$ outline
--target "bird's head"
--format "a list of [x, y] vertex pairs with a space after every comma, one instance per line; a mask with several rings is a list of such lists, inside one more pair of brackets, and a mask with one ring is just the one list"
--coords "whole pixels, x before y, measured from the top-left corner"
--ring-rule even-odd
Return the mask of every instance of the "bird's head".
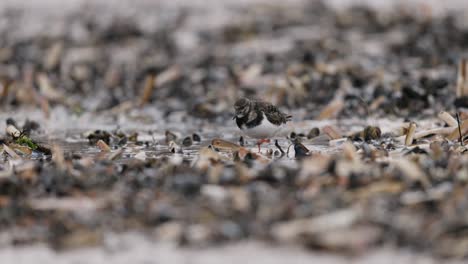
[[234, 105], [235, 113], [234, 119], [235, 118], [241, 118], [245, 116], [249, 113], [251, 105], [251, 101], [249, 99], [245, 98], [241, 98], [237, 100]]

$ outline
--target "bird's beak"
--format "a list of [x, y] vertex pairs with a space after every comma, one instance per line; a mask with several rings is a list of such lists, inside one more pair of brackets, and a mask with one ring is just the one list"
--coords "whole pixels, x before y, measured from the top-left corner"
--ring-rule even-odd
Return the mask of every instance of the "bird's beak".
[[232, 120], [236, 119], [236, 115], [234, 115], [232, 119]]

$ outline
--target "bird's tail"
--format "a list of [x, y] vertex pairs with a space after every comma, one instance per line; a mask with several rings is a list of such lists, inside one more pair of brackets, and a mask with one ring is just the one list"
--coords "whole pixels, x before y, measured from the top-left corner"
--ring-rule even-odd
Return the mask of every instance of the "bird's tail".
[[292, 115], [287, 115], [286, 117], [286, 121], [291, 121], [292, 119]]

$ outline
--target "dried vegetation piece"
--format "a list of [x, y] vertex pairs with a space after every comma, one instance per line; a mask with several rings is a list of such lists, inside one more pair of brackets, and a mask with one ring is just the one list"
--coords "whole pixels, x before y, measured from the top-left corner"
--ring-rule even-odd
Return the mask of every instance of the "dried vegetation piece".
[[416, 129], [416, 123], [412, 122], [411, 122], [407, 131], [405, 139], [405, 145], [408, 146], [412, 145], [413, 143], [415, 133]]
[[11, 143], [10, 142], [9, 147], [12, 149], [16, 152], [20, 154], [24, 157], [24, 156], [28, 156], [32, 154], [33, 149], [28, 146], [23, 145], [19, 144]]
[[18, 159], [18, 160], [22, 158], [13, 150], [13, 149], [8, 146], [4, 144], [3, 145], [3, 150], [13, 159]]
[[456, 88], [456, 94], [457, 98], [468, 96], [468, 60], [463, 58], [464, 59], [461, 59], [458, 65], [457, 79]]
[[21, 132], [18, 129], [14, 124], [8, 124], [8, 122], [7, 121], [6, 134], [14, 138], [19, 138], [21, 136]]
[[456, 140], [460, 138], [460, 136], [463, 137], [468, 133], [468, 120], [465, 120], [461, 122], [460, 127], [451, 128], [451, 132], [447, 137], [447, 139], [452, 140]]
[[360, 209], [356, 208], [350, 208], [346, 209], [340, 210], [326, 214], [306, 219], [298, 219], [276, 224], [272, 228], [272, 235], [276, 240], [286, 242], [300, 241], [306, 237], [311, 237], [331, 231], [344, 228], [350, 228], [359, 220], [361, 213]]
[[44, 211], [50, 211], [55, 210], [68, 212], [66, 211], [81, 213], [88, 211], [93, 212], [98, 210], [104, 206], [104, 201], [102, 200], [85, 197], [67, 197], [65, 198], [50, 198], [34, 199], [29, 201], [29, 205], [35, 210]]
[[181, 69], [177, 66], [173, 66], [156, 75], [154, 74], [148, 74], [145, 79], [143, 89], [140, 97], [139, 104], [140, 107], [144, 105], [149, 102], [153, 93], [154, 89], [163, 86], [176, 80], [181, 76]]
[[67, 167], [64, 155], [63, 150], [58, 144], [54, 144], [52, 147], [51, 152], [52, 150], [52, 160], [57, 166], [62, 171], [66, 169]]
[[357, 150], [355, 146], [350, 142], [345, 142], [347, 143], [344, 143], [342, 148], [343, 150], [343, 155], [346, 159], [350, 161], [354, 161], [358, 160], [359, 156], [357, 153]]
[[155, 76], [152, 74], [148, 74], [145, 79], [142, 93], [140, 97], [139, 105], [140, 107], [146, 104], [150, 99], [153, 93], [153, 92], [155, 85]]
[[344, 107], [344, 103], [343, 99], [339, 98], [332, 101], [323, 109], [317, 118], [319, 120], [329, 119], [337, 116], [343, 108]]
[[331, 126], [326, 126], [322, 128], [322, 131], [332, 140], [334, 140], [342, 138], [342, 136], [340, 132], [335, 128]]
[[53, 44], [47, 51], [44, 60], [44, 66], [47, 70], [51, 70], [57, 67], [59, 63], [64, 50], [64, 43], [60, 41]]
[[110, 152], [111, 150], [111, 149], [103, 140], [99, 139], [96, 143], [96, 146], [103, 152]]
[[418, 182], [422, 184], [425, 188], [429, 188], [430, 186], [430, 182], [425, 172], [416, 164], [412, 161], [404, 158], [401, 158], [397, 159], [393, 159], [392, 162], [403, 174], [411, 183], [414, 182]]
[[170, 67], [164, 71], [158, 74], [156, 78], [156, 87], [160, 87], [164, 85], [165, 85], [177, 80], [179, 78], [180, 78], [182, 73], [180, 67], [176, 65]]
[[39, 85], [41, 95], [42, 95], [49, 100], [55, 102], [61, 102], [61, 103], [65, 102], [65, 97], [63, 93], [58, 90], [54, 87], [52, 85], [48, 76], [44, 73], [38, 73], [37, 76], [37, 81]]
[[108, 159], [108, 160], [112, 161], [117, 159], [121, 157], [124, 152], [124, 149], [122, 148], [120, 148], [118, 149], [113, 152], [109, 154]]
[[383, 230], [377, 226], [369, 225], [358, 225], [351, 228], [339, 228], [321, 233], [315, 236], [306, 239], [305, 243], [309, 248], [323, 249], [341, 253], [346, 252], [357, 254], [366, 252], [371, 247], [377, 244], [382, 238], [384, 234]]
[[458, 126], [458, 123], [456, 119], [447, 112], [446, 111], [442, 111], [438, 114], [438, 118], [444, 121], [447, 125], [451, 127], [455, 127]]
[[101, 232], [92, 230], [83, 229], [81, 230], [76, 230], [72, 232], [58, 238], [58, 240], [54, 241], [54, 245], [56, 249], [64, 250], [69, 249], [73, 249], [87, 247], [91, 247], [101, 245], [104, 238]]
[[9, 81], [5, 79], [1, 78], [0, 79], [0, 103], [1, 101], [6, 99], [9, 93], [12, 82]]

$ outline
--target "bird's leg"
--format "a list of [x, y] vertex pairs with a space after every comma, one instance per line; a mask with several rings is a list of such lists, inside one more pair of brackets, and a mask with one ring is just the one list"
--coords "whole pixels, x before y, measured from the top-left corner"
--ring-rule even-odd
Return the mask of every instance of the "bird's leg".
[[262, 152], [261, 151], [261, 147], [260, 149], [261, 144], [266, 143], [270, 143], [270, 139], [259, 139], [257, 142], [258, 149], [258, 153]]

